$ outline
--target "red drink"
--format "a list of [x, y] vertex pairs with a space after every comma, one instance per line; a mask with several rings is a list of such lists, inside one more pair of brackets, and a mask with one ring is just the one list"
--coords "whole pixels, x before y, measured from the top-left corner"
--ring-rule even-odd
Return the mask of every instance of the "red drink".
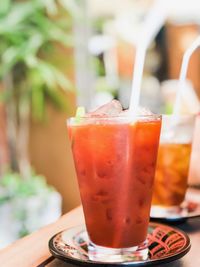
[[90, 239], [94, 244], [105, 247], [116, 248], [124, 248], [137, 246], [146, 240], [152, 194], [156, 162], [161, 123], [160, 117], [155, 115], [139, 116], [137, 122], [133, 122], [128, 118], [124, 117], [96, 118], [82, 118], [81, 123], [75, 123], [73, 118], [69, 122], [68, 127], [71, 140], [74, 159], [79, 185], [87, 229]]

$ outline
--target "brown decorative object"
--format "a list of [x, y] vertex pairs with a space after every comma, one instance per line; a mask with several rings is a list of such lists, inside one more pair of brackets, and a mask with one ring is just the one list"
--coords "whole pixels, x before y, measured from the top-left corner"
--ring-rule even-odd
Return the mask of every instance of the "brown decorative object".
[[67, 134], [66, 122], [67, 116], [65, 113], [58, 111], [50, 105], [48, 107], [48, 114], [49, 120], [46, 124], [33, 122], [31, 126], [30, 150], [31, 158], [31, 162], [34, 167], [38, 173], [44, 174], [49, 184], [54, 186], [61, 194], [63, 198], [63, 211], [65, 212], [76, 206], [80, 203], [79, 198], [78, 190], [77, 188], [76, 179], [70, 146]]
[[[48, 183], [56, 188], [61, 193], [63, 200], [63, 211], [64, 213], [75, 207], [80, 203], [78, 189], [76, 181], [76, 177], [71, 153], [71, 149], [68, 137], [66, 123], [67, 117], [75, 115], [75, 103], [76, 99], [75, 92], [68, 92], [63, 94], [63, 98], [66, 98], [68, 105], [68, 109], [66, 113], [58, 110], [49, 103], [47, 110], [47, 122], [38, 122], [32, 121], [30, 132], [30, 153], [31, 163], [38, 173], [45, 175]], [[56, 64], [60, 69], [66, 73], [66, 76], [73, 80], [74, 74], [73, 49], [65, 48], [61, 46], [57, 46], [54, 53], [51, 56], [52, 63]]]

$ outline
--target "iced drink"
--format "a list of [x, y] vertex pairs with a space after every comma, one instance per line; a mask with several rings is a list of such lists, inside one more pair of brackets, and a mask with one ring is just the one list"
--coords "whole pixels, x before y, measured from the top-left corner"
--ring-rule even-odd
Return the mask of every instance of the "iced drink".
[[91, 242], [98, 246], [110, 248], [128, 248], [138, 246], [146, 239], [152, 195], [157, 154], [161, 123], [161, 117], [156, 115], [139, 116], [134, 120], [128, 116], [105, 116], [84, 117], [77, 123], [75, 119], [71, 119], [68, 124], [68, 128], [71, 141], [73, 154], [78, 180], [87, 229]]
[[170, 206], [178, 206], [184, 201], [185, 195], [187, 189], [187, 185], [189, 166], [191, 151], [191, 143], [181, 144], [176, 144], [171, 143], [167, 144], [161, 144], [159, 148], [158, 159], [157, 163], [156, 176], [156, 181], [154, 187], [154, 191], [153, 204], [157, 205]]
[[184, 200], [187, 187], [188, 176], [190, 159], [191, 151], [191, 147], [194, 124], [194, 115], [182, 116], [177, 119], [173, 121], [173, 116], [163, 116], [163, 125], [161, 133], [161, 140], [159, 148], [155, 180], [154, 190], [152, 204], [165, 207], [179, 207]]

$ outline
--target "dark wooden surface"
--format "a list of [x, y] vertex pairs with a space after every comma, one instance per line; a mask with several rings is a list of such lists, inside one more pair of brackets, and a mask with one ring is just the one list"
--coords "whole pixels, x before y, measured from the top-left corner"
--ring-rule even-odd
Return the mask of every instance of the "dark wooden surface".
[[[189, 236], [190, 237], [192, 246], [190, 251], [184, 257], [180, 259], [170, 263], [157, 265], [157, 266], [170, 267], [200, 267], [200, 218], [195, 218], [189, 220], [185, 223], [178, 225], [173, 225], [176, 227], [181, 229], [186, 232]], [[43, 266], [52, 267], [71, 267], [80, 266], [78, 265], [74, 265], [66, 263], [57, 259], [53, 259], [50, 263], [46, 264], [43, 264]]]

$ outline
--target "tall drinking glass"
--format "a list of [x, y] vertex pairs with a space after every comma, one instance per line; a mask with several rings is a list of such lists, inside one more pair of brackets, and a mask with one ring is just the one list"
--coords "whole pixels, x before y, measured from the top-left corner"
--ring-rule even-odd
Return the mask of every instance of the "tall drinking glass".
[[147, 259], [147, 250], [146, 241], [153, 187], [155, 170], [161, 125], [161, 117], [157, 115], [147, 115], [145, 116], [138, 116], [134, 121], [129, 117], [84, 117], [77, 120], [75, 117], [68, 120], [68, 128], [77, 175], [88, 235], [90, 240], [89, 251], [89, 256], [91, 260], [100, 261], [118, 261], [138, 259]]
[[153, 203], [151, 214], [153, 216], [168, 216], [173, 214], [180, 210], [180, 206], [184, 200], [187, 187], [189, 167], [193, 134], [195, 121], [195, 115], [181, 115], [177, 117], [170, 115], [165, 115], [162, 119], [162, 126], [160, 142], [155, 179], [154, 191], [153, 196], [152, 205]]

